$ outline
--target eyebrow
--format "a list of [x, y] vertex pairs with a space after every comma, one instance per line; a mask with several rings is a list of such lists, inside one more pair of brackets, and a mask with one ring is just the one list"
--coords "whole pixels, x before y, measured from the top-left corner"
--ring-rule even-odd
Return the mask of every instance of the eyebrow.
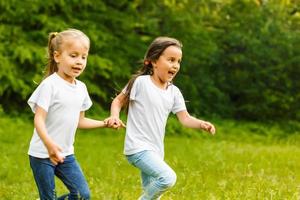
[[[169, 56], [163, 55], [168, 58], [172, 58], [177, 59], [177, 57], [173, 56]], [[181, 57], [178, 59], [181, 60], [183, 58]]]
[[[71, 51], [70, 54], [83, 54], [77, 51]], [[85, 54], [85, 53], [82, 55], [88, 55], [88, 53]]]

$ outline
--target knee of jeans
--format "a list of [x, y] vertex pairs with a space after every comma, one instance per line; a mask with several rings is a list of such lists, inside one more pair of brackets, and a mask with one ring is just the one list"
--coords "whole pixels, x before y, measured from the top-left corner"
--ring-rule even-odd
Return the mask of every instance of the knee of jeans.
[[160, 183], [163, 188], [170, 188], [174, 186], [176, 182], [177, 177], [175, 172], [172, 170], [170, 170], [170, 171], [163, 173], [159, 179]]

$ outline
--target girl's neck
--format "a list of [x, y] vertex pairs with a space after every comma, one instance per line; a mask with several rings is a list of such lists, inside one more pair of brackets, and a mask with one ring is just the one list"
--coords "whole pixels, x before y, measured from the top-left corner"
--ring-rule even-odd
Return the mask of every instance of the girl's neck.
[[166, 82], [162, 81], [159, 77], [152, 75], [150, 75], [150, 78], [151, 80], [154, 84], [155, 85], [159, 88], [165, 90], [167, 89], [168, 83], [169, 82]]
[[67, 75], [67, 74], [60, 72], [62, 73], [58, 72], [57, 73], [60, 77], [66, 81], [71, 84], [76, 84], [75, 78]]

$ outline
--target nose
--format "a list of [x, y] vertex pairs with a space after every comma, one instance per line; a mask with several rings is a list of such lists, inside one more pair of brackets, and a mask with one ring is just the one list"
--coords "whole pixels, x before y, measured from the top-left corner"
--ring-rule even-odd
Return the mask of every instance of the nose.
[[82, 65], [84, 63], [84, 59], [80, 58], [79, 57], [76, 61], [77, 66], [78, 65]]
[[173, 65], [173, 69], [174, 68], [178, 70], [180, 67], [180, 63], [176, 63]]

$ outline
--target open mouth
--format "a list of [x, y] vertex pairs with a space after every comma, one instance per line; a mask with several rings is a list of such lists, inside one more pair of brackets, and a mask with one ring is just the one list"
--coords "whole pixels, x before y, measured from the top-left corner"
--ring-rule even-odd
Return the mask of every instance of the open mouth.
[[168, 71], [168, 74], [174, 76], [176, 73], [176, 71]]
[[72, 70], [79, 71], [82, 69], [78, 67], [72, 67]]

